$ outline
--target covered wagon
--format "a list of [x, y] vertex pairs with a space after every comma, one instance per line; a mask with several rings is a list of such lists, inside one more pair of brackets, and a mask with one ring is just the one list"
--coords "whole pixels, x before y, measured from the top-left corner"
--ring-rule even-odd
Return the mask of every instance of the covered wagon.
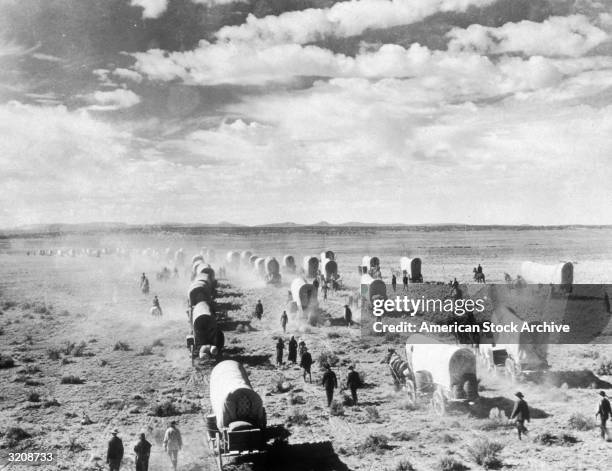
[[262, 399], [253, 389], [243, 365], [230, 359], [221, 362], [214, 367], [210, 375], [210, 402], [213, 414], [206, 415], [208, 442], [213, 448], [220, 470], [223, 466], [223, 461], [226, 457], [243, 454], [264, 451], [265, 445], [266, 415]]
[[329, 250], [328, 251], [322, 252], [320, 257], [322, 260], [325, 259], [335, 261], [335, 254], [333, 251]]
[[204, 301], [211, 304], [214, 296], [214, 286], [212, 281], [208, 275], [203, 273], [197, 275], [190, 285], [188, 292], [188, 298], [189, 306], [192, 307], [196, 305], [200, 302]]
[[216, 259], [216, 253], [214, 249], [210, 248], [209, 247], [206, 251], [205, 256], [207, 261], [208, 260], [210, 262], [214, 262]]
[[478, 398], [478, 384], [476, 372], [476, 356], [472, 350], [459, 345], [442, 343], [433, 338], [418, 334], [409, 337], [406, 344], [406, 363], [408, 367], [406, 386], [406, 391], [410, 400], [416, 402], [419, 396], [431, 396], [431, 401], [434, 411], [440, 415], [444, 415], [450, 403], [474, 403]]
[[278, 261], [275, 257], [267, 257], [264, 262], [265, 272], [265, 279], [267, 283], [272, 284], [279, 284], [281, 281], [280, 269], [280, 265]]
[[254, 268], [256, 260], [260, 258], [259, 256], [255, 255], [251, 255], [249, 258], [248, 265], [253, 268]]
[[529, 284], [541, 284], [558, 285], [560, 289], [570, 291], [573, 283], [573, 264], [569, 262], [548, 265], [528, 261], [521, 264], [520, 273], [523, 280]]
[[291, 255], [288, 254], [283, 256], [283, 268], [286, 272], [291, 273], [295, 273], [296, 269], [296, 267], [295, 258]]
[[229, 251], [226, 255], [226, 264], [230, 269], [234, 270], [238, 270], [240, 265], [240, 253], [236, 251]]
[[309, 318], [309, 320], [312, 324], [316, 324], [316, 317], [318, 309], [317, 289], [311, 284], [307, 282], [304, 278], [298, 277], [293, 280], [291, 284], [291, 293], [293, 301], [301, 312]]
[[336, 261], [332, 259], [321, 259], [321, 270], [323, 274], [327, 280], [333, 279], [337, 276], [338, 272], [338, 267]]
[[305, 256], [303, 262], [303, 267], [305, 275], [309, 278], [313, 278], [318, 275], [319, 267], [319, 259], [314, 256]]
[[420, 258], [401, 257], [400, 262], [400, 268], [403, 273], [407, 273], [411, 282], [415, 283], [424, 281], [422, 276], [421, 267], [422, 263]]
[[254, 254], [251, 251], [247, 250], [241, 252], [240, 257], [241, 265], [243, 266], [247, 266], [249, 265], [249, 261], [250, 257]]
[[224, 346], [224, 334], [217, 324], [215, 316], [211, 311], [210, 303], [203, 301], [196, 304], [190, 311], [190, 324], [192, 327], [191, 335], [187, 336], [187, 346], [191, 353], [192, 358], [197, 357], [203, 359], [209, 356], [216, 356], [220, 355]]
[[[549, 334], [534, 332], [520, 332], [521, 328], [525, 321], [518, 316], [511, 308], [499, 304], [491, 316], [491, 322], [497, 325], [509, 326], [513, 324], [518, 327], [519, 332], [502, 332], [494, 334], [489, 343], [485, 342], [479, 345], [479, 352], [484, 366], [491, 371], [501, 368], [510, 379], [514, 381], [526, 378], [532, 374], [536, 374], [549, 368], [547, 359]], [[527, 322], [527, 324], [532, 325], [541, 323], [538, 321]]]
[[383, 280], [379, 279], [375, 279], [368, 274], [363, 274], [360, 281], [361, 287], [361, 295], [363, 299], [367, 301], [368, 304], [370, 304], [376, 299], [386, 299], [387, 296], [386, 285]]
[[254, 266], [254, 270], [256, 274], [257, 275], [261, 277], [265, 277], [265, 258], [261, 257], [258, 257], [255, 261]]

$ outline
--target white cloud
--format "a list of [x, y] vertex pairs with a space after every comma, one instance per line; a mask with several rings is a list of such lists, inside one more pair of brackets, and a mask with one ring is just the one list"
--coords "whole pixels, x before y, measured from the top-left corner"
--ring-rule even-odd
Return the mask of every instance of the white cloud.
[[137, 72], [129, 69], [123, 68], [115, 68], [112, 73], [116, 76], [120, 78], [130, 80], [139, 83], [142, 81], [142, 76]]
[[283, 13], [278, 16], [267, 16], [260, 19], [250, 14], [243, 25], [223, 27], [217, 34], [218, 39], [228, 41], [258, 41], [277, 44], [288, 43], [304, 44], [315, 41], [327, 36], [345, 37], [358, 35], [369, 29], [384, 28], [417, 22], [437, 12], [450, 11], [462, 11], [471, 5], [480, 6], [491, 4], [494, 0], [350, 0], [336, 3], [328, 9], [308, 9]]
[[552, 17], [540, 23], [525, 20], [518, 23], [507, 23], [500, 27], [496, 28], [473, 24], [465, 29], [454, 28], [447, 34], [451, 38], [448, 49], [452, 51], [472, 51], [484, 54], [494, 54], [518, 52], [530, 55], [561, 56], [571, 56], [575, 57], [583, 55], [607, 39], [609, 34], [590, 23], [587, 17], [578, 14], [566, 17]]
[[131, 5], [143, 8], [143, 18], [153, 19], [157, 18], [163, 14], [166, 10], [168, 5], [168, 0], [131, 0]]
[[118, 89], [110, 91], [97, 91], [91, 94], [88, 98], [95, 104], [89, 107], [89, 109], [106, 111], [107, 110], [115, 110], [128, 108], [140, 103], [141, 99], [137, 94], [130, 90], [124, 89]]

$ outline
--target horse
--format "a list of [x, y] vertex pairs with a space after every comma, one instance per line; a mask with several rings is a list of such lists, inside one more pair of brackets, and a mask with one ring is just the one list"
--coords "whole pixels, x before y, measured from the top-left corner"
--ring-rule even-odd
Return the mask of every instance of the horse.
[[506, 272], [504, 274], [504, 279], [506, 283], [507, 284], [511, 285], [513, 283], [513, 279], [512, 279], [511, 275]]
[[150, 309], [150, 315], [152, 315], [154, 317], [162, 317], [162, 311], [160, 307], [153, 305]]
[[477, 268], [475, 268], [473, 269], [474, 277], [474, 281], [478, 283], [486, 283], [484, 273], [480, 272], [478, 272]]

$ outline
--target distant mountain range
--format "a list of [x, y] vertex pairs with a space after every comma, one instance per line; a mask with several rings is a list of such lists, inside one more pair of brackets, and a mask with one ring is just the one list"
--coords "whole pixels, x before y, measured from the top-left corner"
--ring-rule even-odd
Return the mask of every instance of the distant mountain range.
[[157, 231], [186, 232], [197, 232], [201, 230], [216, 230], [233, 229], [240, 231], [263, 230], [267, 229], [290, 230], [294, 229], [315, 230], [332, 230], [346, 228], [379, 228], [403, 230], [410, 229], [425, 231], [448, 231], [465, 230], [469, 231], [486, 230], [521, 230], [538, 229], [542, 230], [576, 228], [612, 228], [612, 225], [479, 225], [472, 225], [457, 223], [426, 224], [386, 223], [373, 223], [352, 221], [336, 224], [325, 221], [320, 221], [313, 224], [301, 224], [289, 221], [285, 222], [254, 225], [246, 225], [223, 221], [215, 224], [177, 223], [164, 223], [143, 225], [112, 222], [98, 222], [78, 224], [37, 224], [20, 226], [15, 228], [0, 230], [0, 237], [23, 236], [41, 234], [89, 233], [96, 232], [153, 232]]

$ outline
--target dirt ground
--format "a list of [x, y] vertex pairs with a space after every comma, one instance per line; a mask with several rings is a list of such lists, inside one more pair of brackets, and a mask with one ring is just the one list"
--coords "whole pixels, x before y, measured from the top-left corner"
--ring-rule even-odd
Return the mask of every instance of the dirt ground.
[[[502, 376], [479, 371], [481, 402], [477, 408], [455, 408], [442, 418], [435, 416], [427, 400], [422, 400], [415, 410], [408, 405], [403, 392], [395, 390], [389, 370], [382, 361], [388, 348], [402, 349], [394, 340], [362, 338], [360, 328], [341, 326], [342, 308], [352, 290], [331, 293], [329, 301], [320, 303], [325, 315], [320, 326], [311, 327], [291, 316], [284, 339], [303, 337], [314, 357], [313, 383], [305, 383], [297, 365], [275, 366], [275, 337], [282, 334], [279, 317], [286, 305], [289, 276], [281, 287], [272, 287], [243, 274], [222, 279], [217, 306], [231, 318], [226, 333], [227, 357], [244, 362], [255, 390], [263, 397], [270, 425], [290, 433], [287, 445], [276, 444], [267, 457], [234, 464], [226, 469], [381, 470], [409, 469], [406, 460], [417, 470], [444, 470], [440, 460], [450, 456], [471, 470], [484, 469], [468, 451], [481, 437], [501, 443], [498, 468], [518, 470], [609, 470], [612, 443], [601, 441], [595, 420], [599, 388], [609, 386], [612, 376], [595, 377], [581, 370], [595, 371], [603, 358], [612, 358], [612, 348], [607, 345], [557, 345], [550, 348], [549, 360], [553, 371], [543, 383], [509, 384]], [[168, 457], [162, 452], [161, 437], [170, 420], [177, 420], [186, 445], [178, 460], [180, 471], [215, 469], [205, 439], [204, 415], [210, 406], [206, 394], [206, 369], [197, 372], [189, 359], [184, 340], [188, 330], [185, 308], [187, 277], [159, 283], [153, 274], [162, 266], [150, 260], [133, 261], [112, 256], [67, 258], [0, 254], [0, 353], [14, 358], [14, 366], [0, 369], [0, 470], [31, 468], [7, 461], [9, 452], [53, 453], [53, 464], [38, 463], [38, 469], [89, 470], [104, 469], [106, 444], [113, 428], [118, 428], [127, 450], [123, 469], [134, 469], [132, 449], [140, 432], [145, 432], [153, 445], [150, 471], [171, 469]], [[359, 392], [360, 406], [346, 405], [334, 416], [326, 406], [324, 390], [318, 383], [322, 373], [315, 361], [323, 351], [336, 356], [335, 370], [342, 384], [352, 363], [366, 383]], [[504, 419], [489, 419], [490, 410], [496, 408], [507, 413], [518, 387], [524, 393], [533, 413], [529, 436], [520, 442]], [[157, 294], [165, 314], [160, 319], [149, 316], [151, 297]], [[140, 272], [146, 271], [152, 284], [149, 297], [138, 290]], [[261, 298], [265, 311], [261, 321], [251, 319], [256, 300]], [[587, 418], [583, 425], [570, 425], [570, 417], [577, 413]], [[15, 437], [7, 432], [12, 428], [22, 429], [29, 437]], [[278, 391], [277, 383], [285, 383], [285, 392]], [[335, 392], [340, 402], [347, 393]]]

